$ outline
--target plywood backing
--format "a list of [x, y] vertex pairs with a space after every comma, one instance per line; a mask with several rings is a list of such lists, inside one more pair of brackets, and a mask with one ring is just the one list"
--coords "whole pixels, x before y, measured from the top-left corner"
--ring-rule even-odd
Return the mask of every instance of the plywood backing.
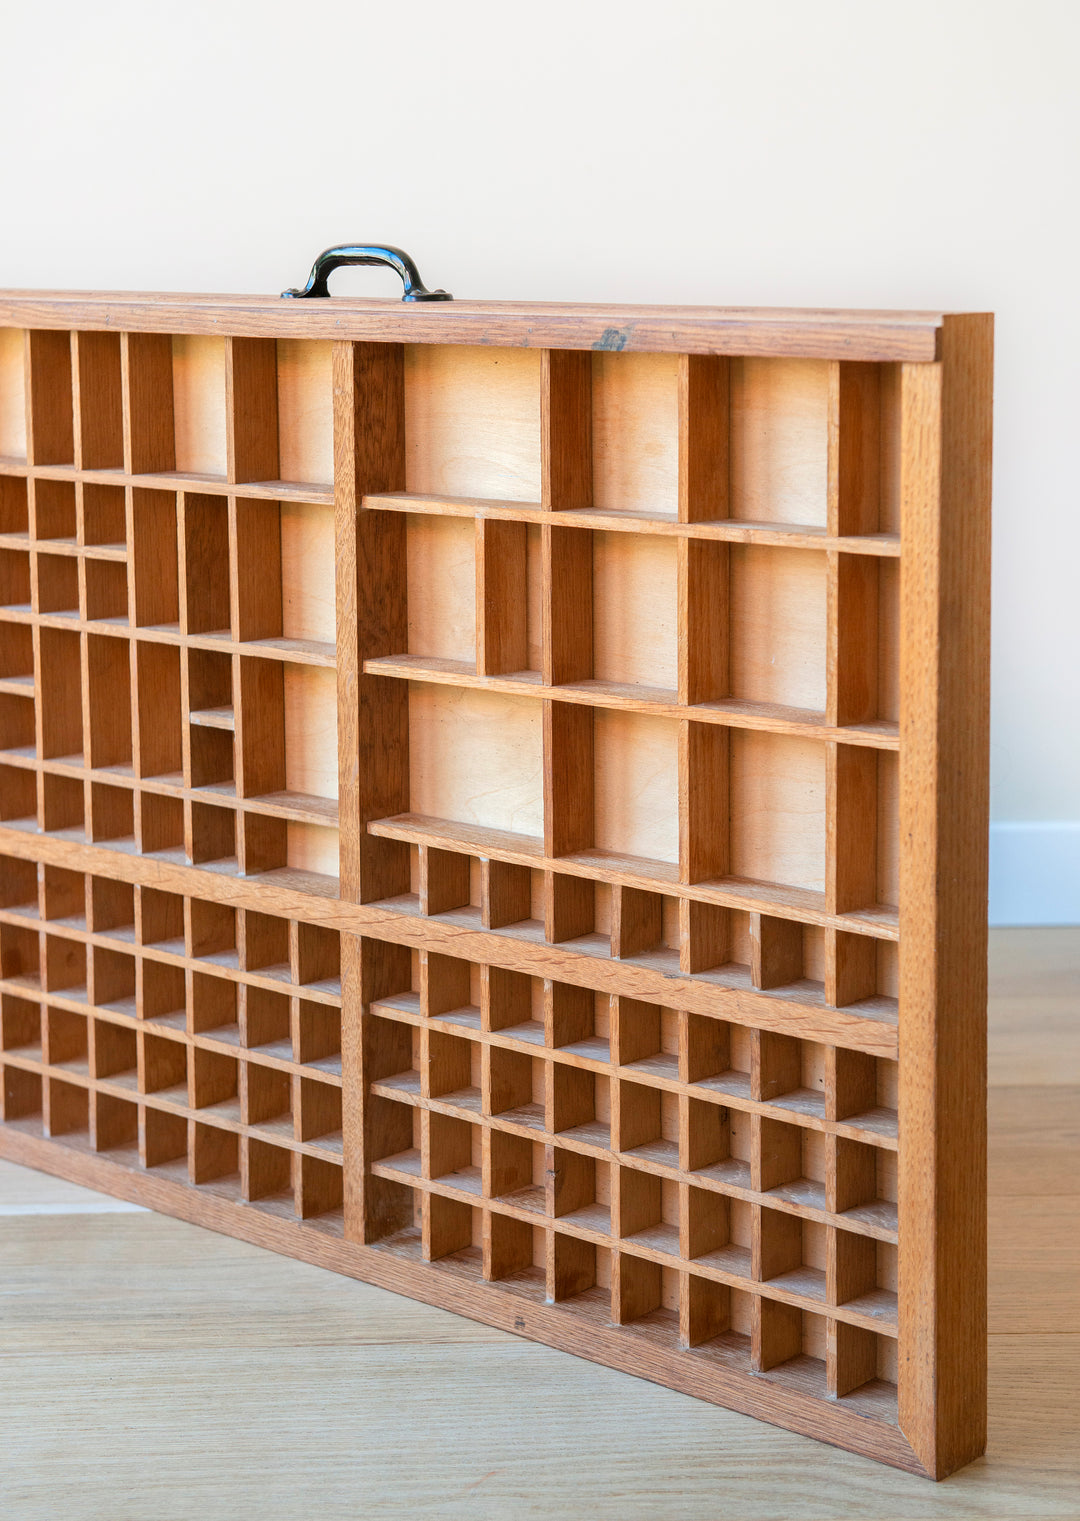
[[[239, 1233], [269, 1218], [276, 1245], [912, 1468], [941, 1475], [979, 1450], [979, 1348], [950, 1328], [959, 1238], [939, 1246], [935, 1321], [911, 1297], [934, 1218], [933, 1195], [901, 1194], [931, 1112], [943, 1186], [978, 1191], [976, 1092], [966, 1087], [960, 1134], [927, 1043], [951, 984], [919, 982], [905, 959], [908, 936], [924, 937], [926, 842], [953, 783], [938, 773], [929, 816], [905, 757], [938, 753], [908, 707], [914, 642], [952, 637], [905, 569], [941, 555], [941, 595], [983, 596], [982, 561], [966, 572], [955, 535], [935, 542], [944, 479], [954, 512], [982, 522], [986, 483], [970, 462], [984, 417], [965, 399], [987, 365], [975, 319], [959, 330], [955, 379], [929, 353], [919, 364], [828, 359], [815, 350], [636, 352], [483, 344], [356, 335], [323, 342], [316, 308], [292, 334], [177, 321], [170, 332], [65, 330], [60, 322], [0, 329], [0, 1142], [95, 1154], [116, 1168], [117, 1187]], [[949, 868], [967, 896], [954, 933], [978, 941], [979, 854], [950, 834]], [[985, 718], [959, 682], [951, 722], [968, 726], [967, 767], [985, 765]], [[905, 1046], [905, 987], [920, 1000], [918, 1066]], [[968, 995], [967, 1048], [977, 1062], [978, 992]], [[933, 676], [921, 671], [917, 712], [930, 713]], [[938, 1400], [942, 1379], [972, 1393]], [[979, 665], [975, 636], [955, 657]]]

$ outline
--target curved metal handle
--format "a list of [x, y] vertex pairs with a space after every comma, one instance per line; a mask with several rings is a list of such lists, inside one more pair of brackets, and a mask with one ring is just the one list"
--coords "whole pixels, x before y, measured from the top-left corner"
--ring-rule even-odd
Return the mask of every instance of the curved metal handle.
[[403, 302], [452, 301], [451, 294], [443, 290], [429, 291], [424, 284], [414, 261], [404, 250], [388, 245], [345, 244], [330, 248], [321, 253], [315, 261], [305, 287], [288, 289], [282, 292], [282, 298], [324, 298], [329, 296], [328, 281], [330, 274], [341, 266], [388, 266], [394, 269], [402, 279], [404, 287]]

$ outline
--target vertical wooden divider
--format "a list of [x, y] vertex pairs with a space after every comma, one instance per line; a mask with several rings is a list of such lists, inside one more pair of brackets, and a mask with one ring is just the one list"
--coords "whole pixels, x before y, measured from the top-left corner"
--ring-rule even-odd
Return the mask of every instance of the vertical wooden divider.
[[[227, 471], [230, 484], [278, 479], [280, 473], [278, 424], [277, 347], [275, 340], [226, 339], [226, 425]], [[231, 494], [228, 499], [231, 631], [234, 641], [279, 635], [282, 627], [280, 504]], [[232, 684], [234, 712], [234, 776], [238, 800], [286, 789], [284, 674], [280, 662], [233, 655]], [[245, 874], [287, 864], [287, 821], [241, 810], [236, 819], [238, 867]]]
[[[730, 361], [725, 357], [681, 355], [679, 361], [678, 514], [682, 524], [727, 519], [730, 509]], [[678, 604], [677, 608], [678, 702], [685, 707], [719, 700], [730, 693], [730, 545], [682, 536], [678, 540]], [[678, 788], [680, 881], [689, 884], [727, 875], [730, 869], [730, 732], [726, 727], [685, 717], [678, 721]], [[680, 961], [683, 971], [694, 971], [721, 963], [727, 958], [725, 915], [680, 897]]]
[[[541, 359], [541, 505], [550, 512], [589, 508], [593, 501], [592, 359], [591, 352], [544, 350]], [[546, 523], [541, 528], [542, 564], [542, 673], [546, 687], [592, 678], [593, 670], [593, 539], [590, 531]], [[545, 698], [543, 707], [544, 803], [544, 850], [549, 858], [592, 846], [595, 826], [594, 714], [592, 708]], [[592, 927], [593, 889], [588, 882], [547, 871], [544, 884], [545, 937], [552, 943]], [[545, 1240], [546, 1295], [553, 1302], [593, 1280], [587, 1244], [548, 1230]], [[545, 1074], [549, 1129], [552, 1124], [555, 1073], [549, 1060]], [[550, 1018], [547, 1045], [553, 1044]], [[556, 995], [549, 988], [546, 1002]]]
[[984, 1451], [986, 1436], [986, 1033], [990, 514], [993, 359], [992, 317], [962, 315], [945, 317], [939, 365], [903, 365], [901, 377], [901, 695], [900, 1002], [902, 1012], [899, 1108], [899, 1424], [926, 1472], [941, 1478]]
[[[362, 903], [409, 890], [408, 845], [370, 836], [365, 827], [371, 819], [407, 810], [409, 804], [408, 687], [404, 682], [363, 673], [363, 660], [407, 649], [406, 521], [403, 515], [364, 508], [364, 495], [405, 489], [404, 349], [400, 344], [336, 343], [333, 350], [340, 866], [340, 894], [343, 901]], [[371, 1000], [408, 985], [408, 952], [402, 970], [400, 948], [342, 933], [342, 1066], [343, 1072], [345, 1237], [367, 1243], [403, 1223], [401, 1200], [395, 1186], [367, 1176], [366, 1154], [384, 1155], [378, 1136], [380, 1124], [397, 1122], [384, 1101], [368, 1101], [365, 1090], [380, 1061], [380, 1032], [365, 1009]]]
[[[592, 355], [587, 353], [547, 349], [541, 360], [541, 427], [542, 505], [551, 512], [588, 508], [592, 503]], [[588, 530], [545, 524], [542, 528], [543, 681], [548, 687], [591, 678], [593, 669], [592, 533]], [[554, 857], [590, 847], [594, 837], [594, 726], [592, 708], [545, 698], [543, 709], [545, 854]], [[565, 937], [589, 917], [592, 904], [583, 902], [590, 884], [573, 882], [548, 873], [545, 882], [545, 932], [549, 941]]]
[[[881, 385], [878, 365], [834, 361], [829, 368], [827, 484], [827, 526], [831, 538], [874, 533], [879, 527], [881, 490]], [[829, 549], [826, 558], [826, 724], [831, 728], [873, 721], [878, 717], [878, 558]], [[826, 907], [831, 914], [872, 906], [877, 900], [877, 804], [878, 754], [872, 747], [826, 743]], [[826, 936], [825, 981], [828, 1002], [848, 998], [860, 982], [862, 960], [830, 930]]]

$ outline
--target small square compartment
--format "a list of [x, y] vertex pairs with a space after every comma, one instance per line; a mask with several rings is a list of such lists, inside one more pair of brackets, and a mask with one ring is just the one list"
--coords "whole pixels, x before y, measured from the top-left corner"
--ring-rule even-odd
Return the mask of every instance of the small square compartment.
[[[745, 1295], [721, 1282], [691, 1273], [685, 1276], [685, 1301], [683, 1322], [687, 1346], [705, 1353], [714, 1350], [723, 1354], [729, 1366], [734, 1355], [742, 1365], [742, 1371], [749, 1372], [750, 1336], [735, 1329], [738, 1302], [746, 1299]], [[744, 1309], [745, 1322], [749, 1323], [749, 1304]]]
[[620, 1065], [633, 1071], [674, 1080], [679, 1080], [680, 1023], [682, 1016], [674, 1011], [633, 999], [620, 997], [611, 1001], [611, 1009], [614, 1016], [614, 1033], [615, 1057]]
[[288, 1072], [282, 1069], [248, 1061], [242, 1064], [240, 1089], [241, 1103], [241, 1119], [245, 1124], [259, 1127], [282, 1138], [292, 1140], [294, 1131], [292, 1108], [292, 1080]]
[[180, 798], [143, 791], [140, 796], [140, 851], [145, 855], [182, 851], [184, 844], [184, 821], [183, 802]]
[[532, 1103], [533, 1061], [526, 1053], [489, 1045], [484, 1052], [486, 1071], [487, 1112], [493, 1115], [518, 1109]]
[[89, 1076], [88, 1017], [70, 1010], [51, 1008], [46, 1009], [44, 1058], [48, 1065], [55, 1067], [69, 1067], [85, 1076]]
[[95, 782], [90, 788], [91, 808], [91, 838], [95, 841], [134, 840], [134, 795], [131, 788], [109, 786]]
[[289, 942], [289, 924], [287, 920], [245, 909], [242, 913], [242, 966], [244, 970], [287, 983], [291, 982]]
[[479, 1196], [482, 1192], [481, 1161], [481, 1129], [463, 1119], [429, 1110], [426, 1115], [426, 1170], [429, 1177], [459, 1190]]
[[128, 624], [128, 583], [127, 568], [124, 563], [105, 559], [87, 558], [83, 561], [86, 587], [86, 616], [88, 620], [105, 621], [124, 625]]
[[485, 1011], [487, 1028], [539, 1046], [544, 1045], [544, 981], [496, 967], [489, 967], [481, 986], [481, 1000]]
[[558, 1146], [550, 1148], [551, 1212], [555, 1218], [569, 1224], [606, 1235], [611, 1234], [612, 1170], [607, 1162]]
[[218, 1038], [227, 1039], [230, 1044], [239, 1044], [239, 1025], [237, 1013], [237, 984], [223, 977], [194, 972], [190, 973], [190, 1033], [199, 1034], [214, 1032]]
[[83, 488], [83, 538], [86, 546], [118, 548], [125, 548], [127, 535], [124, 488], [85, 482]]
[[140, 1035], [140, 1079], [142, 1091], [186, 1107], [188, 1097], [187, 1080], [187, 1045], [181, 1041], [141, 1030]]
[[714, 1190], [690, 1187], [687, 1192], [687, 1217], [686, 1221], [687, 1257], [703, 1266], [748, 1279], [751, 1275], [751, 1226], [749, 1206]]
[[181, 967], [143, 958], [140, 963], [141, 997], [139, 1001], [139, 1011], [144, 1021], [161, 1023], [183, 1032], [187, 1026], [185, 976]]
[[761, 1206], [760, 1210], [759, 1235], [754, 1254], [754, 1277], [762, 1282], [770, 1282], [797, 1294], [824, 1302], [825, 1296], [828, 1228], [818, 1223], [792, 1214]]
[[340, 936], [337, 931], [302, 922], [297, 923], [297, 982], [302, 986], [320, 990], [340, 999], [341, 993], [340, 964]]
[[86, 916], [86, 879], [82, 873], [52, 866], [44, 865], [42, 872], [45, 919], [51, 924], [62, 925], [83, 930], [87, 929]]
[[548, 1173], [543, 1144], [509, 1132], [492, 1128], [487, 1133], [488, 1146], [486, 1159], [488, 1174], [485, 1180], [485, 1196], [493, 1198], [506, 1198], [519, 1208], [532, 1210], [539, 1215], [546, 1215], [545, 1190]]
[[296, 1198], [296, 1214], [300, 1218], [317, 1222], [321, 1228], [334, 1229], [336, 1234], [344, 1234], [344, 1224], [342, 1213], [344, 1189], [343, 1166], [333, 1161], [303, 1153], [296, 1160], [297, 1179]]
[[277, 1214], [293, 1215], [295, 1206], [295, 1198], [293, 1190], [293, 1152], [253, 1137], [246, 1137], [242, 1145], [242, 1183], [245, 1199]]
[[527, 1287], [539, 1302], [546, 1294], [545, 1279], [547, 1232], [542, 1228], [492, 1209], [487, 1214], [484, 1248], [484, 1276], [489, 1281], [514, 1280], [515, 1289], [520, 1292]]
[[481, 1100], [481, 1047], [475, 1042], [445, 1033], [435, 1028], [426, 1030], [427, 1052], [427, 1080], [430, 1096], [440, 1098], [443, 1102], [470, 1112], [479, 1112]]
[[341, 1011], [332, 1006], [299, 998], [297, 1002], [297, 1018], [293, 1058], [299, 1063], [315, 1066], [327, 1072], [341, 1074]]
[[551, 1237], [551, 1260], [548, 1284], [548, 1297], [557, 1302], [578, 1301], [582, 1308], [594, 1307], [606, 1323], [610, 1316], [610, 1294], [612, 1263], [612, 1250], [555, 1229]]
[[[25, 821], [27, 826], [37, 827], [37, 792], [35, 772], [23, 768], [0, 765], [0, 822]], [[22, 747], [6, 743], [29, 736], [31, 748], [33, 741], [33, 707], [21, 699], [15, 700], [27, 710], [28, 719], [16, 709], [17, 718], [14, 726], [8, 724], [7, 717], [11, 710], [5, 705], [11, 700], [0, 694], [0, 749]]]
[[116, 1008], [131, 1012], [135, 1011], [136, 977], [136, 964], [134, 956], [96, 946], [91, 949], [93, 972], [93, 1001], [96, 1005]]
[[135, 944], [135, 890], [131, 884], [107, 878], [90, 877], [91, 928], [96, 935], [106, 935], [129, 944]]
[[85, 1002], [87, 995], [87, 947], [81, 942], [49, 934], [44, 941], [45, 955], [44, 959], [45, 985], [49, 991], [62, 992], [70, 998]]
[[190, 863], [196, 865], [211, 862], [234, 861], [236, 853], [235, 825], [237, 817], [232, 809], [194, 802], [191, 805], [191, 836]]
[[98, 1092], [92, 1095], [91, 1109], [93, 1146], [97, 1152], [121, 1151], [130, 1153], [134, 1162], [138, 1139], [138, 1106], [136, 1102], [124, 1099], [110, 1093]]
[[664, 1338], [673, 1350], [678, 1344], [679, 1328], [679, 1296], [678, 1273], [635, 1253], [620, 1249], [617, 1261], [617, 1274], [613, 1296], [613, 1319], [622, 1326], [646, 1321], [653, 1339]]
[[0, 605], [15, 607], [29, 611], [31, 599], [30, 586], [30, 566], [29, 555], [26, 551], [0, 547]]
[[143, 1109], [140, 1142], [140, 1148], [143, 1164], [147, 1169], [179, 1161], [186, 1162], [188, 1142], [188, 1122], [185, 1116], [147, 1106]]
[[94, 1057], [94, 1076], [96, 1080], [106, 1079], [112, 1083], [129, 1087], [135, 1092], [138, 1087], [138, 1061], [136, 1032], [133, 1028], [97, 1018], [93, 1021]]
[[758, 1177], [755, 1186], [762, 1192], [774, 1194], [794, 1204], [822, 1210], [826, 1209], [827, 1140], [821, 1131], [789, 1124], [766, 1116], [759, 1116], [757, 1120], [759, 1139]]
[[76, 541], [76, 507], [75, 488], [72, 483], [41, 478], [34, 482], [34, 531], [36, 540], [56, 540], [65, 541], [73, 545]]
[[421, 1195], [422, 1249], [424, 1259], [434, 1264], [452, 1258], [454, 1269], [478, 1280], [482, 1277], [482, 1211], [466, 1202], [434, 1192], [425, 1192]]
[[[33, 755], [36, 751], [35, 713], [32, 693], [26, 695], [0, 692], [0, 749], [18, 751]], [[10, 793], [5, 787], [0, 803], [3, 818], [30, 818], [34, 812], [33, 804], [28, 807], [30, 787], [34, 780], [34, 772], [23, 772], [30, 780], [30, 785], [16, 777], [11, 767], [4, 767], [5, 776], [11, 778], [12, 786]]]
[[0, 1072], [2, 1087], [3, 1118], [5, 1123], [41, 1116], [43, 1108], [43, 1082], [41, 1074], [5, 1064]]
[[32, 631], [30, 624], [5, 622], [0, 622], [0, 680], [14, 682], [21, 678], [26, 678], [26, 695], [33, 697], [34, 685], [33, 679], [34, 667]]
[[43, 827], [46, 832], [67, 831], [70, 837], [78, 838], [84, 832], [84, 789], [82, 781], [77, 778], [46, 773], [43, 778]]
[[[0, 476], [0, 534], [7, 536], [19, 535], [28, 537], [28, 501], [27, 482], [25, 478]], [[7, 333], [11, 330], [0, 330], [0, 344]], [[0, 436], [0, 456], [4, 452]]]
[[6, 1052], [14, 1052], [40, 1060], [42, 1055], [42, 1012], [39, 1005], [9, 994], [4, 994], [0, 1000], [0, 1049]]
[[233, 968], [238, 966], [236, 947], [236, 912], [231, 906], [197, 899], [190, 899], [190, 953], [192, 957]]
[[184, 901], [181, 895], [142, 886], [139, 890], [139, 933], [140, 943], [145, 946], [154, 946], [180, 956], [185, 955]]
[[52, 1077], [47, 1080], [45, 1086], [47, 1107], [45, 1132], [52, 1138], [59, 1137], [89, 1135], [89, 1095], [86, 1087]]
[[825, 1119], [825, 1048], [815, 1042], [803, 1041], [774, 1031], [754, 1031], [751, 1044], [751, 1092], [756, 1100], [775, 1104], [778, 1108], [820, 1119]]
[[282, 1048], [281, 1054], [293, 1055], [290, 1040], [290, 1010], [288, 997], [259, 986], [241, 985], [239, 989], [240, 1022], [244, 1046], [249, 1049], [268, 1048]]
[[39, 610], [43, 613], [62, 614], [78, 619], [79, 614], [78, 561], [71, 555], [47, 554], [39, 551], [36, 556]]
[[0, 923], [0, 975], [7, 980], [19, 980], [30, 986], [38, 987], [40, 976], [40, 937], [37, 929]]
[[189, 1069], [189, 1081], [192, 1107], [198, 1109], [219, 1105], [239, 1119], [238, 1084], [238, 1063], [235, 1057], [194, 1046], [190, 1052]]
[[39, 917], [38, 900], [38, 868], [35, 862], [14, 857], [0, 855], [0, 905], [3, 909], [24, 915], [27, 920], [35, 920]]
[[551, 1068], [551, 1095], [548, 1122], [550, 1131], [608, 1150], [612, 1146], [610, 1082], [607, 1076], [555, 1061]]
[[754, 1372], [795, 1376], [800, 1387], [820, 1398], [826, 1397], [827, 1322], [824, 1316], [799, 1309], [787, 1303], [761, 1297], [754, 1301], [752, 1363]]
[[639, 958], [655, 969], [677, 975], [680, 968], [680, 906], [678, 898], [618, 885], [612, 891], [612, 955], [623, 960]]
[[551, 982], [545, 987], [543, 1012], [550, 1046], [569, 1055], [604, 1062], [611, 1061], [611, 1001], [610, 996], [571, 984]]
[[340, 1086], [312, 1078], [302, 1077], [298, 1081], [300, 1111], [299, 1116], [300, 1140], [317, 1145], [321, 1149], [341, 1155], [343, 1146], [342, 1123], [342, 1090]]
[[236, 1133], [211, 1124], [195, 1122], [189, 1126], [189, 1177], [192, 1184], [211, 1184], [235, 1198], [239, 1191], [240, 1177], [240, 1140]]
[[750, 1162], [750, 1117], [740, 1111], [733, 1111], [722, 1105], [689, 1097], [687, 1101], [686, 1151], [683, 1163], [687, 1170], [712, 1180], [719, 1184], [749, 1189], [751, 1185]]
[[651, 1086], [620, 1079], [618, 1092], [619, 1118], [617, 1143], [619, 1152], [676, 1168], [679, 1164], [679, 1124], [677, 1096]]

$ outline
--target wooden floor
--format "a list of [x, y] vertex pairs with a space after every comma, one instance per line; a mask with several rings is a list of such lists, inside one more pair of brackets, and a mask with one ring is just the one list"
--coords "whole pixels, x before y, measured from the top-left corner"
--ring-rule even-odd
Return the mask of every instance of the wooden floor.
[[443, 1312], [0, 1162], [0, 1515], [7, 1521], [165, 1521], [427, 1515], [442, 1517], [691, 1518], [1012, 1518], [1080, 1516], [1080, 930], [1013, 930], [992, 936], [990, 1224], [991, 1437], [988, 1457], [937, 1486]]

